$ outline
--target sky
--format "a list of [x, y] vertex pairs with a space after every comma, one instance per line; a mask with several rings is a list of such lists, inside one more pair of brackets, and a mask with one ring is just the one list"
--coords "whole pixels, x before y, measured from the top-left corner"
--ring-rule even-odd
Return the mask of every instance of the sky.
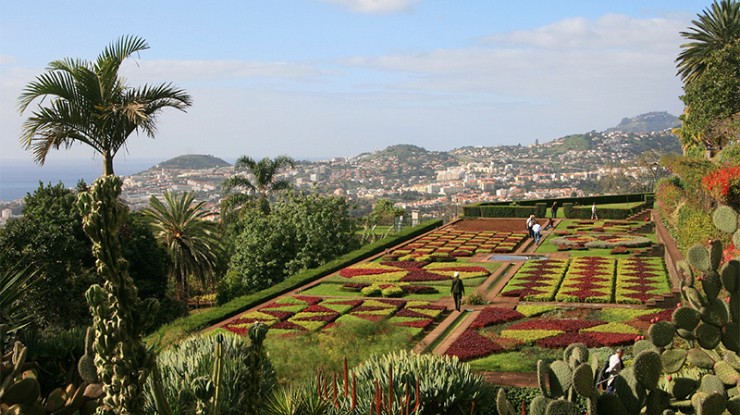
[[[257, 158], [286, 155], [302, 161], [352, 156], [398, 144], [414, 144], [430, 150], [447, 151], [460, 147], [542, 143], [570, 134], [604, 130], [618, 124], [622, 118], [653, 111], [682, 112], [682, 84], [676, 74], [675, 59], [684, 40], [680, 35], [711, 2], [707, 0], [557, 0], [517, 2], [498, 0], [250, 0], [196, 1], [0, 0], [0, 162], [32, 163], [31, 153], [18, 144], [23, 120], [31, 114], [36, 103], [20, 115], [16, 104], [23, 87], [45, 71], [49, 62], [67, 57], [94, 60], [105, 47], [125, 34], [144, 37], [151, 48], [129, 58], [120, 70], [130, 86], [171, 82], [191, 94], [194, 104], [185, 112], [168, 108], [159, 115], [157, 137], [130, 136], [126, 151], [116, 157], [116, 165], [143, 158], [166, 160], [182, 154], [210, 154], [232, 162], [241, 155]], [[48, 161], [71, 160], [101, 161], [89, 148], [79, 145], [50, 152]]]

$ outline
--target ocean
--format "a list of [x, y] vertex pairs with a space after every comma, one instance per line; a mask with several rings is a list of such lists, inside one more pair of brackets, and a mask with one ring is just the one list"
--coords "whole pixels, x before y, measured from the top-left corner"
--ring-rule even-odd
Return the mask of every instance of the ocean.
[[[27, 160], [17, 160], [8, 161], [4, 160], [0, 162], [0, 202], [7, 202], [23, 198], [28, 193], [33, 193], [39, 186], [39, 182], [55, 185], [61, 182], [67, 187], [75, 187], [79, 180], [83, 179], [88, 185], [102, 174], [103, 167], [101, 159], [90, 159], [88, 160], [47, 160], [46, 164], [42, 166], [35, 164]], [[148, 169], [161, 161], [152, 159], [141, 159], [114, 160], [115, 173], [120, 176], [131, 175]]]

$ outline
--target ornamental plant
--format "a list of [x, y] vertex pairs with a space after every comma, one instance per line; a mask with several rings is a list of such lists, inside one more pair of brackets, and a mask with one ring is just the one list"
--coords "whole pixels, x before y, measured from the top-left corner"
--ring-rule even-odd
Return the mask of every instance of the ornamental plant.
[[740, 202], [740, 164], [733, 166], [725, 166], [710, 172], [703, 177], [701, 181], [702, 187], [707, 192], [716, 200], [722, 203]]

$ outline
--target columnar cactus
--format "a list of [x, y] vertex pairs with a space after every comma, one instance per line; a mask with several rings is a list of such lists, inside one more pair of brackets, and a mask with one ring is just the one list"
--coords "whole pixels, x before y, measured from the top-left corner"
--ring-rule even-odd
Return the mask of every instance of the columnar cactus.
[[118, 198], [123, 181], [115, 175], [98, 178], [89, 192], [81, 193], [78, 199], [78, 206], [83, 216], [83, 228], [93, 244], [93, 253], [96, 258], [97, 272], [104, 281], [103, 285], [92, 285], [85, 294], [93, 316], [95, 363], [98, 375], [103, 384], [102, 406], [98, 409], [98, 414], [142, 414], [143, 397], [142, 389], [154, 363], [154, 354], [146, 348], [141, 339], [143, 331], [151, 325], [159, 307], [157, 300], [140, 301], [134, 283], [127, 271], [127, 264], [121, 253], [118, 230], [127, 213], [127, 209]]

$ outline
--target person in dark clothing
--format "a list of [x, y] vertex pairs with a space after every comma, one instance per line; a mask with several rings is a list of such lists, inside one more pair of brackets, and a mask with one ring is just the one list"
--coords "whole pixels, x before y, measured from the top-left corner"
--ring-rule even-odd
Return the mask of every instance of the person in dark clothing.
[[554, 219], [556, 218], [558, 209], [558, 205], [557, 201], [554, 201], [551, 207], [551, 218]]
[[451, 294], [453, 298], [455, 303], [455, 307], [458, 312], [460, 309], [464, 292], [464, 286], [462, 280], [460, 279], [459, 272], [455, 272], [451, 287]]

